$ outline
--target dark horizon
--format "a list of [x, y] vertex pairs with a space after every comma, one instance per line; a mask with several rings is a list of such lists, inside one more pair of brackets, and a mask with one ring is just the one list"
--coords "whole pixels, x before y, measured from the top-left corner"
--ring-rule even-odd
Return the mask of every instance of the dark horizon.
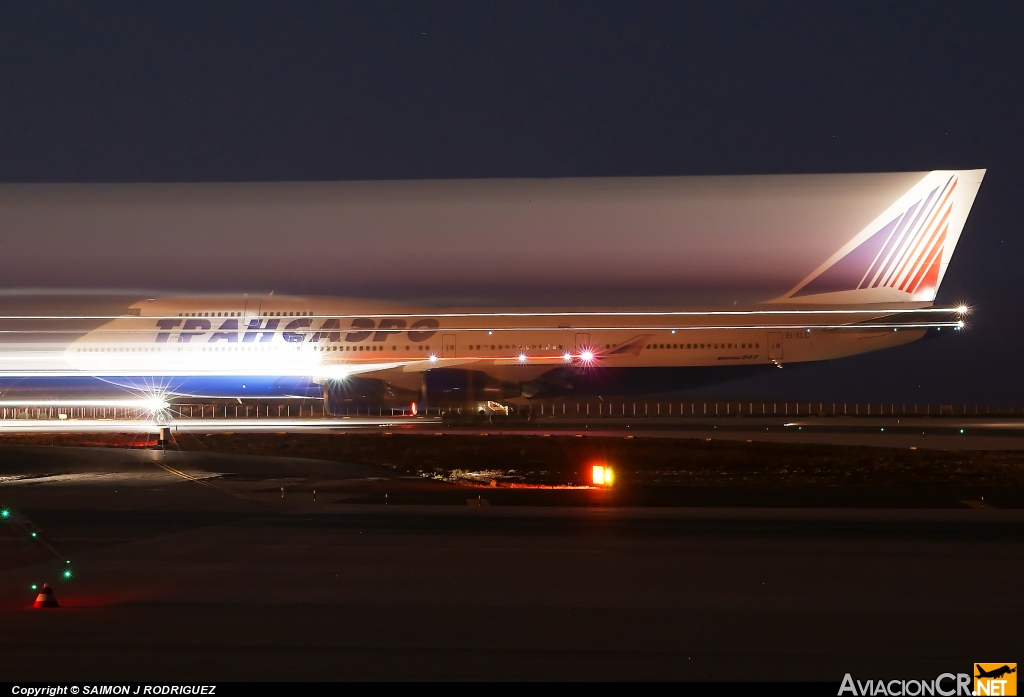
[[[894, 7], [717, 4], [691, 5], [604, 3], [582, 7], [523, 3], [495, 8], [444, 4], [329, 6], [309, 3], [252, 11], [248, 5], [186, 6], [9, 6], [0, 10], [0, 148], [0, 182], [204, 182], [921, 171], [978, 167], [988, 171], [936, 302], [969, 301], [974, 309], [968, 330], [959, 336], [702, 390], [702, 394], [870, 401], [1017, 402], [1024, 371], [1015, 351], [1024, 331], [1014, 320], [1024, 296], [1016, 277], [1024, 241], [1013, 227], [1023, 176], [1020, 127], [1024, 110], [1017, 89], [1024, 72], [1018, 41], [1024, 27], [1020, 5], [911, 4]], [[39, 286], [52, 285], [44, 253], [39, 264]], [[182, 265], [182, 285], [201, 283]], [[328, 284], [276, 289], [307, 293]]]

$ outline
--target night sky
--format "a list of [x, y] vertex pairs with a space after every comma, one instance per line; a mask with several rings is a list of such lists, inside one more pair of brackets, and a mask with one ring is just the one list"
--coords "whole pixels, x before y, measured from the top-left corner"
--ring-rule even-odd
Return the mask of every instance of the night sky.
[[[1018, 269], [1024, 253], [1019, 217], [1024, 179], [1024, 48], [1024, 10], [1020, 3], [932, 3], [864, 6], [766, 3], [391, 4], [283, 3], [276, 7], [223, 3], [199, 4], [6, 3], [0, 9], [0, 182], [198, 182], [870, 172], [981, 168], [989, 169], [940, 292], [939, 303], [968, 299], [975, 308], [969, 331], [958, 337], [775, 374], [718, 388], [719, 395], [840, 400], [1024, 403], [1024, 365], [1016, 350], [1024, 341], [1018, 315], [1024, 294]], [[318, 292], [317, 287], [278, 291]]]

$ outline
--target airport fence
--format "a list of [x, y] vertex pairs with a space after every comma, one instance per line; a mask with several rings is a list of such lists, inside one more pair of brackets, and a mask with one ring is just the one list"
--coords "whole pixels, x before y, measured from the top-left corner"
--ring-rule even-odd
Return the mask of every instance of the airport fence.
[[[781, 417], [803, 418], [816, 417], [978, 417], [991, 416], [1024, 418], [1024, 405], [897, 403], [862, 403], [746, 400], [662, 400], [602, 399], [562, 400], [538, 400], [530, 403], [468, 407], [464, 405], [444, 405], [413, 410], [412, 406], [363, 405], [343, 407], [335, 417], [380, 417], [447, 416], [464, 417], [494, 415], [533, 419], [657, 419]], [[330, 417], [320, 400], [290, 400], [286, 403], [276, 402], [240, 403], [217, 400], [211, 401], [172, 404], [165, 414], [176, 419], [313, 419]], [[0, 407], [0, 419], [64, 420], [75, 419], [151, 419], [152, 411], [141, 407], [63, 406], [14, 406]]]
[[[510, 405], [510, 414], [539, 418], [673, 418], [758, 417], [906, 417], [995, 416], [1024, 418], [1024, 406], [980, 404], [880, 403], [862, 403], [746, 400], [612, 400], [563, 400], [541, 401], [525, 405]], [[454, 406], [449, 408], [441, 408], [440, 412], [466, 414], [466, 409]]]

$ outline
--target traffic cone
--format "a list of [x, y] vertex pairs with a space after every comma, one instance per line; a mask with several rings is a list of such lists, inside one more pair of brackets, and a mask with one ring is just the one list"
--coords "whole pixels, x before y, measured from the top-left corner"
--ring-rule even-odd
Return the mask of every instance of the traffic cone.
[[41, 590], [36, 599], [33, 605], [33, 608], [54, 608], [59, 607], [52, 589], [48, 585], [44, 583]]

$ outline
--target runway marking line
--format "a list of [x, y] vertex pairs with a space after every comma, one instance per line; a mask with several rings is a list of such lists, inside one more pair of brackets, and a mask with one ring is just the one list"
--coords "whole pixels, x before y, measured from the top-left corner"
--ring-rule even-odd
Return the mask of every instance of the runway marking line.
[[256, 500], [237, 492], [234, 492], [201, 479], [195, 477], [187, 473], [160, 462], [155, 463], [167, 472], [189, 481], [191, 481], [219, 492], [247, 501], [254, 501]]

